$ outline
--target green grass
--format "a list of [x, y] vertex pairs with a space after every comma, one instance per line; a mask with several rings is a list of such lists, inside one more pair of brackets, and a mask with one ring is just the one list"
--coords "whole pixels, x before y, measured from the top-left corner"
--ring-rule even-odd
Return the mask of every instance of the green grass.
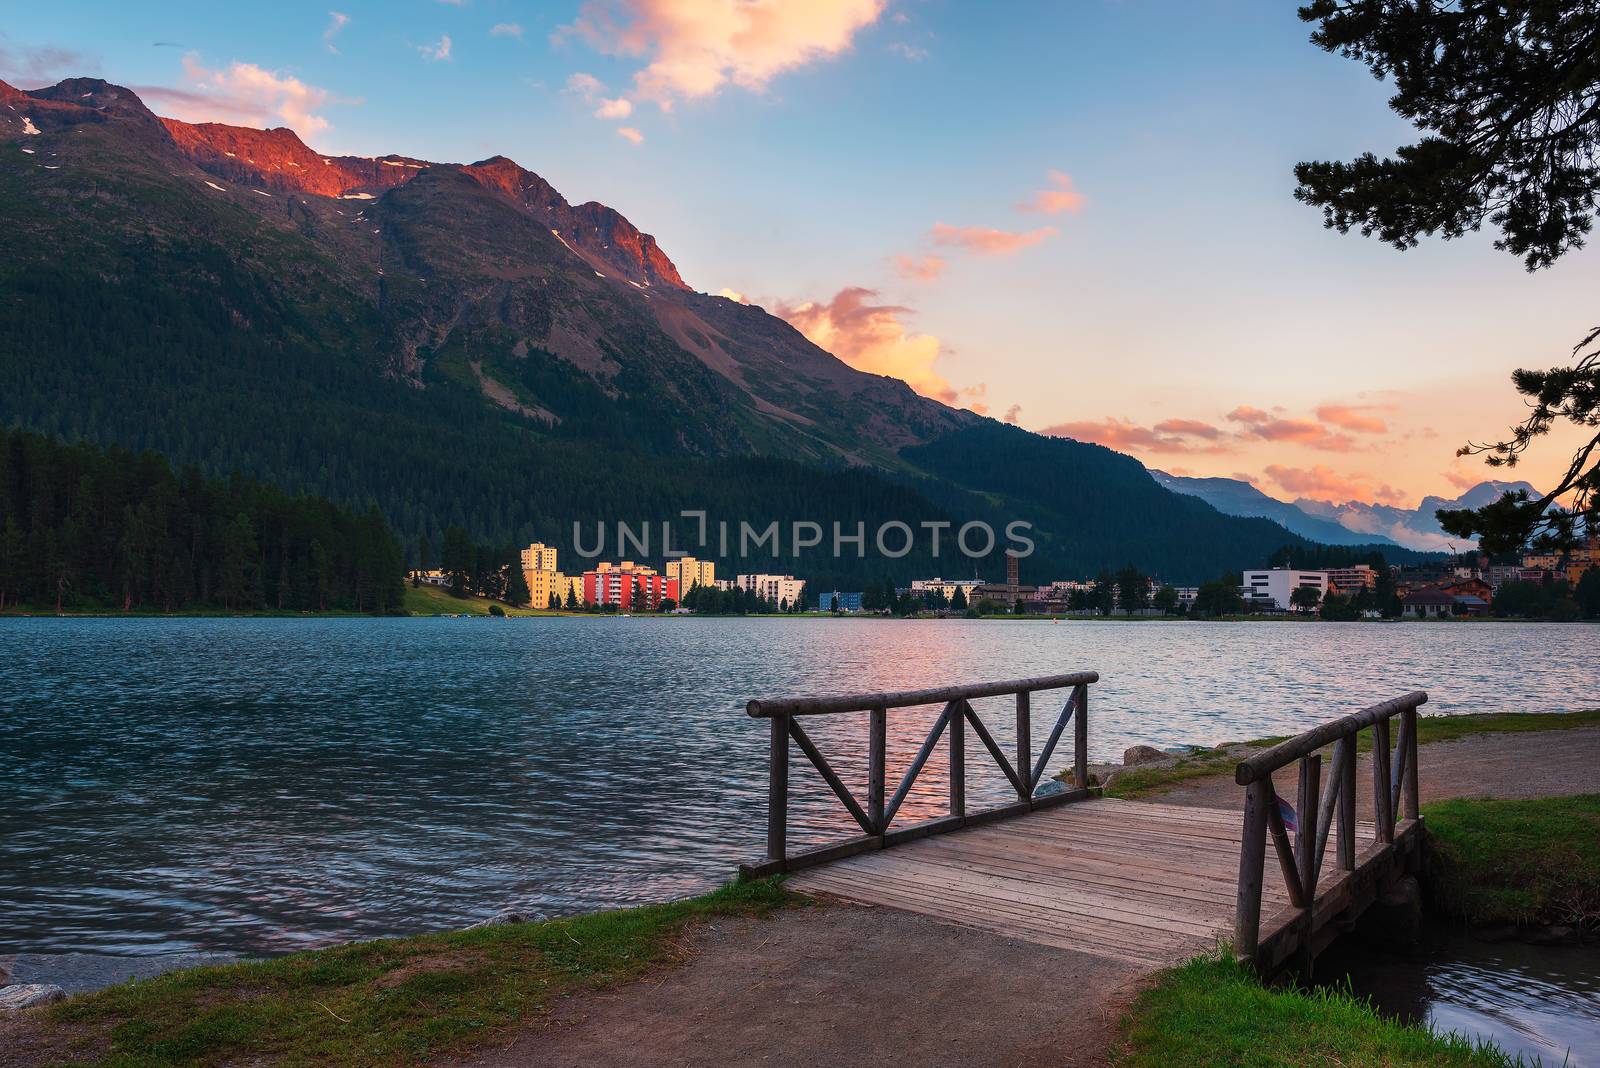
[[1437, 906], [1473, 924], [1537, 924], [1600, 925], [1600, 794], [1520, 800], [1484, 799], [1454, 799], [1426, 805], [1422, 810], [1429, 835], [1429, 891]]
[[540, 1015], [558, 997], [623, 983], [683, 957], [677, 938], [692, 921], [715, 916], [763, 914], [789, 901], [779, 884], [770, 880], [730, 885], [703, 897], [659, 905], [453, 933], [350, 944], [266, 961], [181, 971], [76, 997], [46, 1011], [39, 1024], [58, 1034], [63, 1057], [89, 1057], [72, 1063], [118, 1066], [258, 1064], [353, 1066], [411, 1064], [469, 1049], [507, 1026]]
[[1125, 1068], [1209, 1067], [1276, 1068], [1352, 1068], [1401, 1065], [1499, 1068], [1516, 1063], [1495, 1048], [1382, 1018], [1372, 1007], [1345, 993], [1323, 990], [1272, 989], [1263, 986], [1230, 956], [1200, 957], [1165, 973], [1139, 996], [1122, 1023], [1125, 1046], [1114, 1063]]
[[1450, 740], [1472, 734], [1516, 732], [1574, 728], [1600, 725], [1600, 709], [1562, 713], [1499, 713], [1476, 715], [1438, 716], [1418, 716], [1418, 735], [1419, 745]]
[[[1176, 763], [1170, 766], [1137, 766], [1119, 774], [1105, 791], [1106, 796], [1128, 799], [1135, 799], [1161, 793], [1185, 781], [1220, 775], [1231, 776], [1239, 761], [1238, 755], [1230, 756], [1223, 748], [1199, 749], [1178, 758]], [[1270, 737], [1242, 743], [1250, 746], [1264, 748], [1283, 740], [1279, 737]], [[1071, 772], [1062, 772], [1063, 777]]]
[[[1419, 745], [1447, 741], [1475, 734], [1520, 732], [1566, 729], [1600, 725], [1600, 709], [1567, 713], [1503, 713], [1445, 716], [1418, 716]], [[1136, 767], [1118, 775], [1105, 792], [1106, 796], [1133, 799], [1160, 794], [1186, 781], [1220, 775], [1231, 776], [1238, 761], [1219, 749], [1201, 749], [1180, 758], [1172, 766]], [[1371, 749], [1371, 729], [1358, 735], [1358, 751], [1365, 752]], [[1247, 741], [1249, 746], [1266, 747], [1284, 740], [1281, 736]]]
[[412, 588], [408, 581], [404, 593], [403, 607], [412, 615], [467, 614], [479, 616], [490, 615], [490, 605], [497, 605], [509, 616], [518, 617], [569, 614], [583, 614], [557, 612], [541, 609], [519, 608], [486, 598], [475, 597], [457, 598], [444, 589], [426, 584]]

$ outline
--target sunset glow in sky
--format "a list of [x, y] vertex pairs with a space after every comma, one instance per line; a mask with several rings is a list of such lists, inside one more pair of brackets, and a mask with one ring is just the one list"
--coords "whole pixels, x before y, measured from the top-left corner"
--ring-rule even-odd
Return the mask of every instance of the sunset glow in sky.
[[[544, 176], [573, 201], [601, 199], [656, 236], [693, 287], [759, 302], [856, 367], [903, 378], [925, 394], [1047, 432], [1101, 442], [1175, 473], [1247, 477], [1272, 496], [1414, 504], [1425, 494], [1450, 495], [1496, 473], [1452, 454], [1465, 439], [1498, 436], [1523, 410], [1507, 379], [1512, 367], [1557, 365], [1590, 326], [1598, 261], [1584, 250], [1531, 277], [1486, 234], [1405, 252], [1323, 229], [1318, 212], [1292, 201], [1294, 162], [1389, 152], [1412, 135], [1385, 107], [1387, 90], [1356, 63], [1316, 51], [1290, 3], [1273, 0], [969, 4], [951, 0], [396, 0], [248, 5], [126, 0], [10, 7], [0, 37], [0, 77], [29, 89], [72, 75], [96, 75], [135, 88], [158, 114], [252, 125], [289, 125], [320, 150], [468, 162], [501, 152]], [[1513, 476], [1548, 485], [1576, 442], [1553, 434]]]

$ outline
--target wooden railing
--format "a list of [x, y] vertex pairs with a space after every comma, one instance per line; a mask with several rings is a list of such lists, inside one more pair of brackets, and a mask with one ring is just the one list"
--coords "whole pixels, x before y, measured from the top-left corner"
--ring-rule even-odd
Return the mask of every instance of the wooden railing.
[[[1408, 839], [1418, 820], [1417, 708], [1428, 700], [1426, 692], [1416, 691], [1310, 730], [1261, 752], [1237, 765], [1235, 781], [1246, 789], [1233, 947], [1239, 958], [1267, 971], [1287, 955], [1286, 944], [1306, 950], [1315, 944], [1317, 932], [1338, 913], [1365, 906], [1352, 883], [1358, 868], [1356, 814], [1358, 734], [1372, 728], [1374, 835], [1358, 866], [1374, 870], [1361, 889], [1369, 899], [1378, 871], [1390, 863], [1399, 830]], [[1267, 838], [1273, 843], [1291, 907], [1270, 926], [1275, 945], [1266, 947], [1260, 918]], [[1292, 845], [1271, 775], [1296, 760], [1299, 766], [1295, 815], [1296, 829]], [[1316, 892], [1331, 827], [1335, 828], [1336, 866], [1342, 876], [1339, 892], [1320, 902]], [[1321, 783], [1322, 757], [1317, 751], [1332, 743], [1331, 770], [1325, 785]], [[1391, 753], [1391, 719], [1401, 718], [1394, 747]]]
[[[751, 717], [768, 719], [770, 731], [767, 859], [740, 869], [749, 878], [800, 868], [966, 826], [1025, 813], [1041, 807], [1087, 797], [1087, 688], [1100, 677], [1090, 671], [1039, 678], [883, 694], [864, 694], [833, 697], [749, 701], [747, 711]], [[790, 742], [795, 743], [863, 832], [859, 837], [790, 855], [787, 850]], [[853, 795], [801, 725], [803, 717], [867, 712], [868, 784], [865, 805]], [[948, 734], [949, 815], [893, 831], [891, 825], [939, 742]], [[887, 726], [890, 710], [938, 704], [945, 705], [892, 795], [887, 798]], [[968, 813], [966, 801], [966, 731], [968, 724], [1017, 795], [1017, 802]], [[971, 700], [1002, 695], [1015, 695], [1016, 761], [1009, 760], [971, 705]], [[1069, 722], [1074, 724], [1074, 789], [1033, 798], [1049, 759]], [[1031, 754], [1032, 694], [1070, 688], [1071, 692], [1037, 758]]]

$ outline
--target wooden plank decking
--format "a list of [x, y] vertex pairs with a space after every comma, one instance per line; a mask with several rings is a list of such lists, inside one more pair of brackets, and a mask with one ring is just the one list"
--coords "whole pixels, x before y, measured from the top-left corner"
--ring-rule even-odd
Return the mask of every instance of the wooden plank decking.
[[[795, 873], [787, 884], [797, 891], [898, 908], [1032, 942], [1159, 968], [1176, 963], [1231, 937], [1239, 873], [1240, 812], [1098, 798], [863, 854]], [[1264, 890], [1262, 913], [1270, 917], [1290, 903], [1280, 883], [1273, 879]]]

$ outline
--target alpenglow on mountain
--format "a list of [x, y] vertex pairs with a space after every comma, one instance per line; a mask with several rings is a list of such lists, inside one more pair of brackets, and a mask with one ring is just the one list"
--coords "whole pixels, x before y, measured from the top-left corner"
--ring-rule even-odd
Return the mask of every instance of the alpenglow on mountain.
[[[1205, 502], [1161, 488], [1135, 460], [1097, 446], [1041, 437], [917, 395], [900, 380], [858, 372], [762, 309], [693, 290], [655, 239], [603, 203], [571, 203], [540, 176], [501, 156], [462, 166], [395, 154], [376, 158], [320, 155], [290, 132], [157, 118], [130, 90], [91, 78], [25, 92], [0, 82], [0, 361], [0, 421], [40, 432], [159, 452], [217, 475], [239, 473], [354, 503], [376, 502], [404, 537], [431, 539], [452, 523], [505, 543], [541, 539], [569, 549], [573, 522], [668, 520], [687, 508], [729, 520], [863, 524], [1030, 520], [1039, 549], [1021, 568], [1028, 583], [1135, 563], [1170, 581], [1192, 583], [1260, 562], [1277, 547], [1306, 541], [1267, 519], [1226, 517]], [[973, 564], [919, 554], [900, 560], [784, 560], [765, 564], [852, 589], [865, 578], [972, 569]], [[1004, 569], [998, 554], [976, 569], [994, 577]]]

